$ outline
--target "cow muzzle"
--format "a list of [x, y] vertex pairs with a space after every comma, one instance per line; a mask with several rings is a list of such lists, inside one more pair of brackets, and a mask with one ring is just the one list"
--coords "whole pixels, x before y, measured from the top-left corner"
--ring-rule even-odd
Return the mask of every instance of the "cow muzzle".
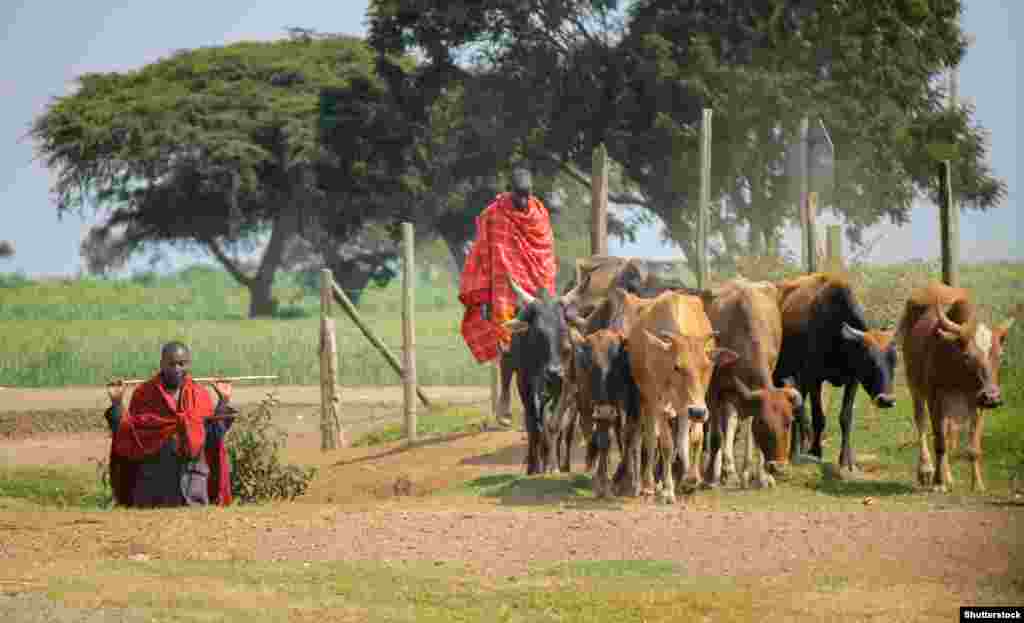
[[786, 475], [788, 464], [788, 460], [780, 460], [778, 461], [766, 461], [765, 466], [768, 473], [777, 478], [784, 478]]
[[706, 422], [708, 418], [708, 412], [706, 407], [691, 406], [687, 408], [687, 416], [691, 421]]
[[884, 409], [892, 408], [896, 402], [894, 397], [890, 394], [882, 393], [877, 396], [874, 401], [877, 406]]
[[613, 421], [618, 413], [612, 405], [604, 404], [602, 405], [596, 405], [594, 410], [593, 417], [596, 420]]
[[1000, 389], [997, 387], [988, 387], [978, 393], [977, 402], [981, 408], [992, 409], [1002, 406], [1003, 402]]

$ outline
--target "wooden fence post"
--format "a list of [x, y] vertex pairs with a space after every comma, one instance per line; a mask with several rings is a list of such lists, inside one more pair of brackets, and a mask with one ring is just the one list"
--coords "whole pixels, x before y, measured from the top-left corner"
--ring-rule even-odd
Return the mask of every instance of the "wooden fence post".
[[708, 287], [708, 263], [707, 246], [708, 214], [710, 199], [711, 148], [713, 110], [709, 108], [704, 108], [700, 133], [701, 146], [700, 151], [700, 161], [701, 169], [700, 174], [699, 203], [697, 209], [697, 237], [696, 241], [697, 267], [697, 288], [702, 289]]
[[335, 325], [334, 319], [330, 317], [334, 281], [330, 269], [321, 269], [321, 295], [320, 352], [321, 416], [321, 451], [334, 450], [340, 445], [345, 448], [348, 444], [340, 424], [339, 410], [340, 396], [337, 386], [337, 355]]
[[417, 383], [415, 345], [415, 278], [416, 274], [414, 262], [414, 229], [412, 223], [406, 222], [401, 224], [403, 245], [403, 303], [402, 307], [403, 329], [403, 368], [402, 379], [403, 383], [405, 434], [408, 443], [414, 443], [417, 439], [416, 389]]
[[[388, 349], [386, 345], [377, 337], [362, 318], [345, 293], [336, 283], [332, 283], [334, 298], [341, 305], [343, 310], [360, 330], [367, 339], [383, 356], [393, 370], [401, 377], [403, 373], [402, 365]], [[417, 387], [416, 393], [425, 407], [430, 408], [431, 404], [422, 389]]]
[[842, 252], [841, 229], [839, 225], [829, 225], [827, 232], [828, 271], [840, 271], [844, 269], [844, 262]]
[[947, 160], [941, 163], [939, 171], [940, 189], [940, 226], [942, 277], [944, 283], [953, 287], [959, 287], [959, 272], [958, 268], [959, 256], [959, 214], [953, 198], [951, 180], [951, 162]]
[[608, 180], [608, 164], [607, 151], [603, 143], [595, 148], [592, 155], [591, 210], [591, 255], [607, 255], [608, 251], [607, 240]]
[[808, 192], [806, 195], [807, 206], [806, 207], [806, 227], [805, 232], [807, 251], [807, 269], [809, 273], [817, 272], [818, 268], [818, 254], [816, 230], [817, 202], [818, 195], [817, 192]]

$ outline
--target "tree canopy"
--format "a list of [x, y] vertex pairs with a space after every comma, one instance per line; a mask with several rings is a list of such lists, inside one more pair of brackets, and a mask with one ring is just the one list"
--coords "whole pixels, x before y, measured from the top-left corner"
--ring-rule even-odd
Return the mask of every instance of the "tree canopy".
[[[768, 242], [797, 215], [793, 156], [801, 117], [824, 121], [835, 147], [835, 162], [812, 161], [812, 172], [829, 165], [835, 173], [811, 186], [823, 194], [819, 205], [841, 213], [855, 242], [863, 228], [884, 219], [906, 223], [913, 198], [937, 198], [936, 167], [941, 158], [955, 161], [955, 191], [962, 206], [986, 210], [1005, 196], [1005, 184], [993, 178], [985, 160], [987, 144], [970, 108], [946, 109], [939, 75], [963, 56], [966, 42], [957, 21], [962, 6], [958, 0], [922, 0], [894, 3], [851, 3], [840, 0], [721, 1], [636, 0], [626, 3], [603, 0], [557, 0], [550, 2], [405, 0], [371, 1], [370, 39], [392, 83], [431, 84], [428, 94], [471, 79], [467, 58], [485, 63], [493, 75], [505, 78], [505, 100], [521, 103], [519, 114], [530, 123], [534, 154], [587, 170], [592, 147], [603, 141], [642, 195], [625, 200], [648, 207], [669, 225], [671, 237], [693, 256], [694, 202], [699, 180], [698, 139], [702, 107], [714, 109], [712, 197], [726, 199], [727, 211], [712, 211], [712, 225], [723, 233], [744, 222]], [[416, 51], [425, 59], [413, 72], [401, 72], [388, 58]]]
[[[349, 235], [375, 212], [365, 201], [352, 200], [374, 172], [323, 158], [318, 127], [319, 94], [325, 86], [350, 93], [356, 103], [384, 87], [376, 77], [373, 52], [361, 40], [342, 36], [315, 37], [304, 34], [272, 42], [243, 42], [227, 46], [182, 51], [131, 72], [82, 74], [76, 93], [56, 98], [31, 128], [41, 157], [58, 175], [53, 191], [59, 213], [94, 207], [105, 219], [87, 241], [95, 246], [115, 240], [113, 256], [122, 258], [155, 243], [198, 246], [212, 253], [251, 293], [250, 316], [273, 312], [272, 283], [290, 237], [310, 230]], [[270, 233], [257, 270], [246, 272], [233, 255], [250, 247], [255, 235]], [[351, 109], [365, 116], [374, 112], [353, 105]], [[317, 183], [319, 178], [332, 180], [326, 189]]]

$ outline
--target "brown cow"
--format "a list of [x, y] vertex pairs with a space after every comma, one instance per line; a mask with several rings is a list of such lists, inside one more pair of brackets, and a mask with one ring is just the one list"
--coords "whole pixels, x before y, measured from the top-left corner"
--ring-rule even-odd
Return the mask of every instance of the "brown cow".
[[[746, 453], [744, 469], [740, 475], [741, 486], [749, 484], [753, 444], [756, 439], [757, 453], [754, 463], [755, 483], [761, 487], [769, 487], [775, 484], [771, 474], [777, 474], [789, 461], [789, 436], [795, 408], [801, 407], [800, 393], [792, 387], [776, 388], [771, 380], [781, 348], [783, 329], [776, 285], [768, 282], [753, 282], [740, 277], [716, 289], [707, 313], [712, 326], [719, 334], [718, 344], [739, 354], [739, 361], [734, 365], [719, 369], [713, 376], [709, 396], [712, 411], [710, 443], [706, 482], [713, 487], [736, 472], [733, 455], [738, 416], [746, 433]], [[761, 458], [763, 451], [769, 474], [763, 473]], [[724, 435], [724, 458], [721, 450]]]
[[[640, 394], [640, 426], [644, 437], [643, 492], [654, 492], [654, 453], [659, 448], [665, 465], [672, 465], [678, 447], [685, 479], [679, 485], [699, 483], [699, 472], [690, 460], [689, 446], [690, 426], [681, 422], [676, 428], [679, 439], [672, 439], [669, 407], [681, 418], [687, 418], [687, 422], [706, 422], [708, 414], [705, 396], [715, 367], [735, 363], [739, 356], [733, 351], [714, 347], [715, 336], [700, 297], [671, 292], [666, 292], [649, 301], [644, 301], [644, 309], [638, 314], [628, 333], [626, 346], [634, 379]], [[672, 469], [665, 469], [663, 495], [666, 502], [674, 502], [676, 492]], [[632, 435], [624, 460], [626, 474], [632, 474], [634, 449], [639, 443], [639, 435]]]
[[[972, 490], [984, 491], [981, 441], [984, 421], [979, 409], [993, 409], [1002, 404], [998, 375], [1005, 337], [1013, 322], [1012, 318], [993, 330], [978, 322], [968, 289], [950, 287], [939, 283], [933, 283], [914, 292], [906, 304], [899, 331], [904, 353], [908, 384], [914, 407], [914, 418], [919, 440], [918, 483], [924, 486], [932, 485], [935, 491], [946, 492], [953, 483], [948, 453], [955, 446], [962, 426], [966, 423], [970, 432], [968, 455], [973, 465]], [[926, 406], [930, 416], [937, 470], [933, 465], [927, 446]], [[949, 306], [948, 316], [943, 308]]]

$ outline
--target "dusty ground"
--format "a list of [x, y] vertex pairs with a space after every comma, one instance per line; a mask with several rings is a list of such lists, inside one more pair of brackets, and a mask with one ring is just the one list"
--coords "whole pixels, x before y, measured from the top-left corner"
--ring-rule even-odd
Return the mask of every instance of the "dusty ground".
[[[970, 601], [984, 583], [1020, 576], [1024, 523], [1020, 507], [949, 508], [939, 511], [903, 512], [883, 499], [853, 511], [729, 512], [718, 497], [699, 494], [672, 508], [640, 500], [603, 502], [575, 495], [572, 476], [520, 480], [526, 437], [519, 431], [481, 432], [430, 440], [410, 449], [397, 444], [322, 453], [319, 449], [318, 388], [279, 388], [284, 407], [278, 420], [291, 431], [288, 460], [319, 465], [322, 471], [300, 503], [250, 508], [94, 513], [32, 509], [0, 498], [0, 589], [4, 593], [5, 580], [29, 583], [49, 575], [76, 560], [173, 558], [311, 561], [348, 560], [461, 562], [495, 581], [508, 581], [538, 565], [571, 560], [671, 560], [698, 574], [793, 580], [834, 572], [884, 582], [932, 582], [944, 586], [950, 602]], [[0, 463], [82, 465], [105, 454], [109, 441], [102, 433], [50, 434], [0, 440]], [[362, 427], [395, 420], [401, 388], [344, 389], [345, 417]], [[94, 407], [95, 391], [2, 391], [2, 409], [13, 410], [11, 400], [35, 410], [103, 409], [103, 394]], [[487, 403], [487, 388], [428, 388], [428, 394], [438, 401]], [[239, 388], [237, 403], [252, 404], [264, 395], [264, 388]], [[208, 535], [201, 551], [186, 547], [197, 531]], [[479, 495], [466, 486], [491, 487], [491, 495]], [[723, 495], [747, 495], [733, 490]]]

